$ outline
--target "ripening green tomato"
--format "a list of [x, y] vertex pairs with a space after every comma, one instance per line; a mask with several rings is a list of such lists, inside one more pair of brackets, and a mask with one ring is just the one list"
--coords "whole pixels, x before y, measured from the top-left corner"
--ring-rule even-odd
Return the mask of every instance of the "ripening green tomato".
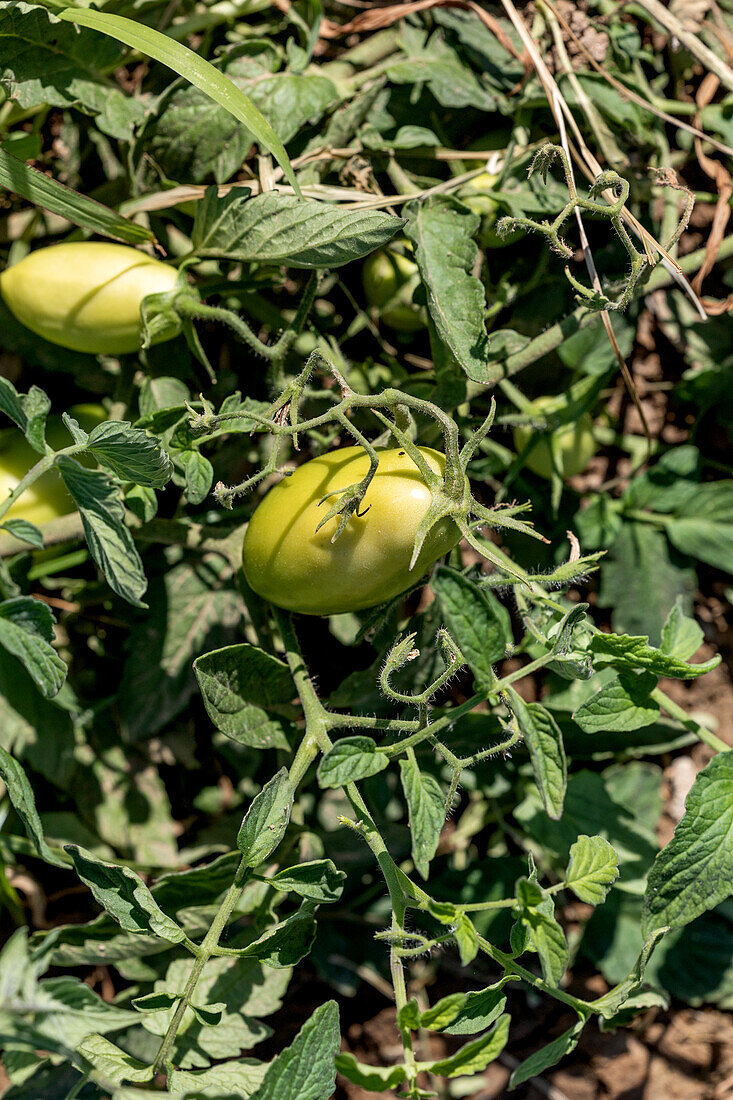
[[370, 255], [364, 263], [362, 277], [367, 300], [371, 306], [377, 309], [383, 322], [397, 331], [413, 332], [425, 327], [426, 323], [425, 309], [413, 302], [413, 294], [420, 281], [419, 271], [416, 263], [410, 257], [392, 249], [382, 249]]
[[[97, 354], [119, 355], [136, 351], [141, 343], [141, 303], [147, 295], [174, 290], [177, 279], [177, 270], [137, 250], [120, 244], [97, 242], [67, 242], [36, 250], [0, 274], [0, 294], [15, 317], [30, 330], [49, 341], [75, 351]], [[158, 341], [175, 336], [175, 326], [170, 327], [156, 336]]]
[[[598, 446], [594, 437], [592, 416], [585, 412], [576, 422], [562, 426], [551, 433], [557, 453], [559, 472], [562, 478], [571, 477], [585, 469], [588, 463], [598, 450]], [[534, 446], [526, 459], [526, 466], [543, 478], [551, 479], [553, 470], [552, 452], [548, 438], [543, 437]], [[515, 447], [519, 453], [537, 432], [531, 426], [516, 426], [513, 435]], [[541, 398], [532, 403], [532, 409], [542, 413], [557, 403], [553, 398]]]
[[492, 225], [500, 205], [498, 201], [491, 195], [499, 176], [495, 174], [483, 172], [465, 184], [459, 193], [459, 199], [475, 213], [483, 218], [492, 217]]
[[[254, 591], [276, 605], [303, 614], [328, 615], [368, 608], [397, 596], [426, 573], [431, 566], [458, 543], [461, 535], [451, 519], [443, 519], [429, 532], [414, 568], [409, 569], [416, 532], [431, 502], [431, 494], [415, 464], [404, 451], [393, 448], [378, 451], [379, 463], [358, 515], [354, 514], [335, 543], [330, 542], [339, 522], [334, 517], [316, 533], [316, 527], [336, 498], [330, 497], [320, 505], [323, 496], [360, 481], [368, 471], [369, 459], [361, 447], [348, 447], [304, 463], [267, 493], [253, 514], [244, 538], [243, 561], [245, 577]], [[445, 466], [444, 455], [426, 447], [420, 449], [430, 468], [442, 474]]]
[[[2, 522], [11, 519], [23, 519], [39, 526], [51, 520], [75, 511], [77, 507], [58, 473], [51, 469], [31, 485], [3, 517]], [[41, 457], [29, 444], [19, 429], [8, 429], [0, 433], [0, 503], [5, 500], [18, 483]], [[107, 419], [107, 413], [101, 405], [87, 404], [73, 407], [69, 411], [84, 430], [90, 431], [98, 424]], [[56, 449], [71, 445], [73, 441], [59, 418], [55, 417], [49, 420], [46, 435], [48, 442]]]

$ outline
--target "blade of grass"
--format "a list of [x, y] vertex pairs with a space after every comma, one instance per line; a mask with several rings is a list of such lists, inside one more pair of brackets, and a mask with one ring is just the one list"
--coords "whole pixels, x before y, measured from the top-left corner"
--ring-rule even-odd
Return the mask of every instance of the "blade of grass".
[[123, 17], [89, 9], [67, 9], [59, 14], [59, 18], [100, 31], [149, 56], [170, 68], [218, 103], [248, 128], [259, 143], [272, 153], [298, 197], [302, 196], [286, 150], [271, 125], [247, 95], [226, 76], [211, 64], [184, 45], [155, 30]]
[[156, 242], [152, 231], [130, 221], [120, 214], [99, 202], [81, 194], [49, 177], [37, 169], [25, 164], [0, 147], [0, 186], [4, 187], [25, 199], [90, 231], [135, 245], [148, 242]]

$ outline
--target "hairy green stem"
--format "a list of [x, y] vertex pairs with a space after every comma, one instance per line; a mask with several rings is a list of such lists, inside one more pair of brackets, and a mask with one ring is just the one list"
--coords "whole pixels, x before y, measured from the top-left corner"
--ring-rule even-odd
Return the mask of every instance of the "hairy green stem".
[[651, 696], [668, 715], [677, 721], [686, 729], [691, 732], [699, 739], [717, 752], [730, 752], [733, 747], [723, 741], [713, 733], [690, 716], [665, 693], [659, 687], [651, 691]]
[[[510, 376], [527, 367], [556, 349], [560, 344], [582, 328], [601, 320], [601, 313], [588, 310], [582, 306], [529, 342], [523, 349], [509, 356], [496, 366], [504, 378]], [[674, 281], [672, 274], [659, 264], [651, 273], [641, 289], [642, 293], [647, 294], [670, 286]], [[685, 274], [694, 273], [701, 265], [705, 258], [705, 249], [701, 248], [679, 259], [679, 266]], [[733, 235], [730, 235], [721, 242], [717, 257], [718, 262], [733, 255]], [[474, 392], [483, 391], [487, 386], [477, 384]]]
[[222, 932], [228, 922], [246, 884], [250, 870], [243, 856], [234, 878], [204, 939], [198, 948], [191, 971], [184, 990], [159, 1049], [154, 1064], [154, 1071], [159, 1073], [166, 1065], [184, 1015], [191, 1002], [197, 985], [205, 967], [217, 948]]

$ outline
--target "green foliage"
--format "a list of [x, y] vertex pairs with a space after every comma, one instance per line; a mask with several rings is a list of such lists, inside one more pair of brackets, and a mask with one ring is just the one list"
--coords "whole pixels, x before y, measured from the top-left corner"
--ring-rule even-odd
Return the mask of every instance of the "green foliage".
[[[689, 282], [704, 256], [687, 237], [677, 269], [665, 255], [684, 231], [691, 204], [676, 182], [701, 179], [689, 129], [658, 119], [658, 102], [680, 119], [700, 80], [675, 45], [649, 52], [638, 12], [585, 14], [607, 52], [597, 73], [576, 52], [566, 81], [561, 28], [549, 7], [532, 30], [543, 57], [552, 46], [573, 166], [547, 89], [523, 64], [527, 43], [503, 9], [484, 23], [477, 10], [438, 6], [344, 39], [337, 5], [207, 4], [100, 0], [92, 6], [0, 0], [0, 185], [4, 190], [0, 269], [39, 248], [92, 233], [156, 251], [174, 272], [173, 289], [142, 301], [140, 348], [122, 356], [78, 354], [33, 334], [0, 302], [4, 376], [0, 382], [0, 1016], [7, 1100], [130, 1100], [164, 1094], [187, 1099], [330, 1100], [339, 1074], [360, 1089], [419, 1100], [432, 1077], [465, 1096], [509, 1044], [514, 1089], [572, 1054], [588, 1021], [620, 1029], [644, 1009], [677, 1000], [733, 1006], [731, 883], [732, 758], [699, 691], [711, 671], [720, 697], [728, 689], [716, 647], [729, 616], [733, 529], [730, 313], [703, 322]], [[380, 447], [399, 448], [430, 500], [408, 548], [407, 590], [373, 608], [327, 618], [289, 615], [258, 598], [241, 571], [244, 528], [271, 483], [311, 459], [354, 443], [366, 454], [363, 478], [321, 499], [321, 519], [339, 518], [331, 544], [315, 529], [308, 551], [334, 553], [356, 587], [359, 539], [376, 524], [369, 493]], [[397, 1055], [382, 1064], [350, 1043], [364, 979], [393, 988]], [[660, 850], [663, 766], [699, 741], [715, 753], [695, 778], [673, 838]], [[364, 296], [363, 263], [392, 243], [412, 272], [400, 303], [420, 325], [391, 326], [388, 300]], [[723, 86], [693, 120], [717, 153], [731, 155], [730, 91]], [[561, 477], [559, 432], [589, 432], [586, 468]], [[577, 958], [597, 967], [608, 988], [593, 1001], [570, 993]], [[420, 576], [426, 540], [448, 530], [452, 552]], [[107, 419], [87, 434], [70, 411], [79, 401], [102, 403]], [[730, 284], [731, 241], [723, 239], [707, 290]], [[641, 392], [623, 400], [610, 330]], [[404, 542], [380, 522], [374, 550], [388, 561]], [[47, 514], [49, 484], [66, 495], [67, 512]], [[536, 448], [551, 458], [547, 481], [532, 471]], [[442, 474], [425, 461], [426, 447], [446, 456]], [[525, 1042], [514, 1020], [542, 1021]], [[27, 448], [16, 469], [10, 438]], [[38, 310], [55, 305], [38, 285]], [[652, 429], [646, 440], [634, 396]]]

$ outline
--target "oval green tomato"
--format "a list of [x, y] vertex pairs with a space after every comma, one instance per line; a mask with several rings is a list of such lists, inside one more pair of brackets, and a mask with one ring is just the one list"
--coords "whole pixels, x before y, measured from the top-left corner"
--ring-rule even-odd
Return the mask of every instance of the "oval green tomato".
[[[38, 526], [76, 510], [76, 506], [58, 473], [50, 469], [29, 487], [3, 517], [2, 522], [11, 519], [23, 519]], [[0, 433], [0, 502], [4, 501], [17, 484], [41, 457], [29, 444], [19, 429], [8, 429]], [[90, 431], [98, 424], [107, 419], [107, 413], [101, 405], [89, 404], [72, 407], [69, 411], [84, 430]], [[59, 417], [49, 419], [46, 436], [48, 441], [56, 449], [73, 444], [72, 439]]]
[[492, 193], [499, 178], [496, 174], [483, 172], [466, 183], [459, 193], [459, 198], [475, 213], [482, 217], [495, 217], [500, 205], [498, 200], [493, 197]]
[[[253, 590], [277, 606], [305, 614], [330, 615], [371, 607], [395, 597], [421, 578], [434, 563], [456, 545], [462, 536], [451, 519], [442, 520], [428, 535], [414, 569], [409, 569], [416, 532], [431, 502], [431, 493], [414, 463], [404, 451], [394, 448], [378, 451], [379, 465], [364, 499], [360, 515], [353, 515], [335, 544], [330, 541], [338, 525], [335, 517], [316, 532], [316, 527], [335, 498], [319, 503], [325, 495], [360, 481], [368, 471], [370, 461], [361, 447], [349, 447], [306, 462], [267, 493], [253, 514], [244, 539], [243, 563], [246, 579]], [[443, 473], [445, 457], [432, 449], [420, 448], [430, 468]]]
[[[104, 242], [67, 242], [36, 250], [0, 274], [0, 293], [11, 311], [22, 324], [41, 337], [71, 350], [88, 353], [117, 355], [137, 351], [141, 342], [141, 303], [147, 295], [174, 290], [178, 278], [175, 269], [131, 247]], [[158, 339], [167, 339], [176, 333], [171, 327], [159, 335]]]
[[383, 322], [397, 331], [414, 332], [426, 326], [425, 310], [413, 301], [413, 294], [420, 281], [419, 271], [416, 263], [410, 257], [391, 249], [382, 249], [370, 255], [363, 265], [362, 278], [367, 300], [371, 306], [377, 309]]
[[[552, 452], [548, 436], [551, 434], [558, 461], [558, 471], [563, 478], [571, 477], [583, 471], [598, 449], [593, 430], [593, 421], [589, 413], [583, 413], [577, 422], [559, 427], [553, 432], [541, 437], [528, 454], [525, 462], [526, 466], [541, 477], [551, 479], [553, 470]], [[524, 425], [515, 427], [513, 435], [516, 451], [521, 452], [536, 432], [533, 427]], [[532, 409], [544, 413], [556, 402], [551, 398], [541, 398], [532, 403]]]

